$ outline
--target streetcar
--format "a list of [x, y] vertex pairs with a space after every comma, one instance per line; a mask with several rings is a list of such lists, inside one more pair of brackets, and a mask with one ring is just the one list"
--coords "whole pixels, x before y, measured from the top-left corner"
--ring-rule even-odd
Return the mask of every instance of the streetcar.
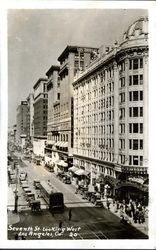
[[52, 212], [60, 212], [64, 210], [64, 198], [63, 193], [59, 192], [50, 185], [50, 182], [49, 184], [45, 181], [41, 181], [38, 186], [39, 188], [41, 197], [45, 200], [49, 207], [49, 210]]

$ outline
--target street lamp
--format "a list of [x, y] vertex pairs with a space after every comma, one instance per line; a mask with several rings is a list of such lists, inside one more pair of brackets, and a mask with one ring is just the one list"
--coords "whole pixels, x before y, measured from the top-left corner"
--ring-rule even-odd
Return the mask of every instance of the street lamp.
[[17, 187], [18, 181], [18, 173], [19, 167], [16, 163], [15, 165], [16, 173], [16, 186], [14, 191], [15, 197], [14, 210], [15, 213], [19, 212], [18, 211], [18, 191]]

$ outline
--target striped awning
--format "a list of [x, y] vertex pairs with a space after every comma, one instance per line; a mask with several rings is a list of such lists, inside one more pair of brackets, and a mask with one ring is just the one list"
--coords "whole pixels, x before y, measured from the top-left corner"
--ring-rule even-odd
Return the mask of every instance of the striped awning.
[[61, 147], [68, 147], [68, 142], [63, 142], [61, 145]]
[[71, 166], [68, 170], [74, 173], [78, 170], [80, 169], [74, 166], [72, 168]]
[[90, 173], [82, 169], [78, 169], [75, 173], [75, 174], [80, 176], [84, 175], [86, 176]]
[[68, 167], [68, 163], [67, 163], [63, 160], [59, 160], [57, 163], [57, 165], [64, 167]]

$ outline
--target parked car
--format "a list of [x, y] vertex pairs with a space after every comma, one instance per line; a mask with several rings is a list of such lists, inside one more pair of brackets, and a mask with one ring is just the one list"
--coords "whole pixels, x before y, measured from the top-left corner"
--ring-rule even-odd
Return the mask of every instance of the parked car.
[[94, 193], [95, 195], [95, 192], [87, 192], [86, 197], [88, 200], [89, 201], [91, 201], [91, 198]]
[[101, 200], [101, 195], [98, 193], [93, 193], [91, 197], [91, 202], [94, 204], [96, 204], [96, 202]]
[[69, 175], [65, 175], [63, 178], [63, 183], [67, 184], [71, 184], [71, 177]]
[[40, 181], [36, 179], [35, 179], [33, 183], [33, 184], [35, 188], [35, 189], [39, 189], [40, 185]]

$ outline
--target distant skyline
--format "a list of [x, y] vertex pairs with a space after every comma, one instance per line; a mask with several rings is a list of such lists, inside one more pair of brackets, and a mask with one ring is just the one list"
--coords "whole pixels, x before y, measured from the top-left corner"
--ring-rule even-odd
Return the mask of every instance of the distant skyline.
[[118, 9], [114, 10], [98, 9], [72, 9], [74, 10], [62, 9], [59, 10], [55, 9], [48, 10], [44, 9], [40, 10], [14, 10], [8, 10], [8, 125], [11, 126], [16, 124], [16, 109], [20, 102], [26, 99], [33, 90], [34, 85], [40, 77], [45, 77], [45, 74], [52, 65], [59, 65], [57, 59], [67, 45], [90, 46], [95, 47], [99, 47], [103, 45], [113, 45], [116, 40], [120, 42], [124, 33], [133, 22], [143, 16], [147, 16], [148, 14], [147, 10], [131, 9]]

